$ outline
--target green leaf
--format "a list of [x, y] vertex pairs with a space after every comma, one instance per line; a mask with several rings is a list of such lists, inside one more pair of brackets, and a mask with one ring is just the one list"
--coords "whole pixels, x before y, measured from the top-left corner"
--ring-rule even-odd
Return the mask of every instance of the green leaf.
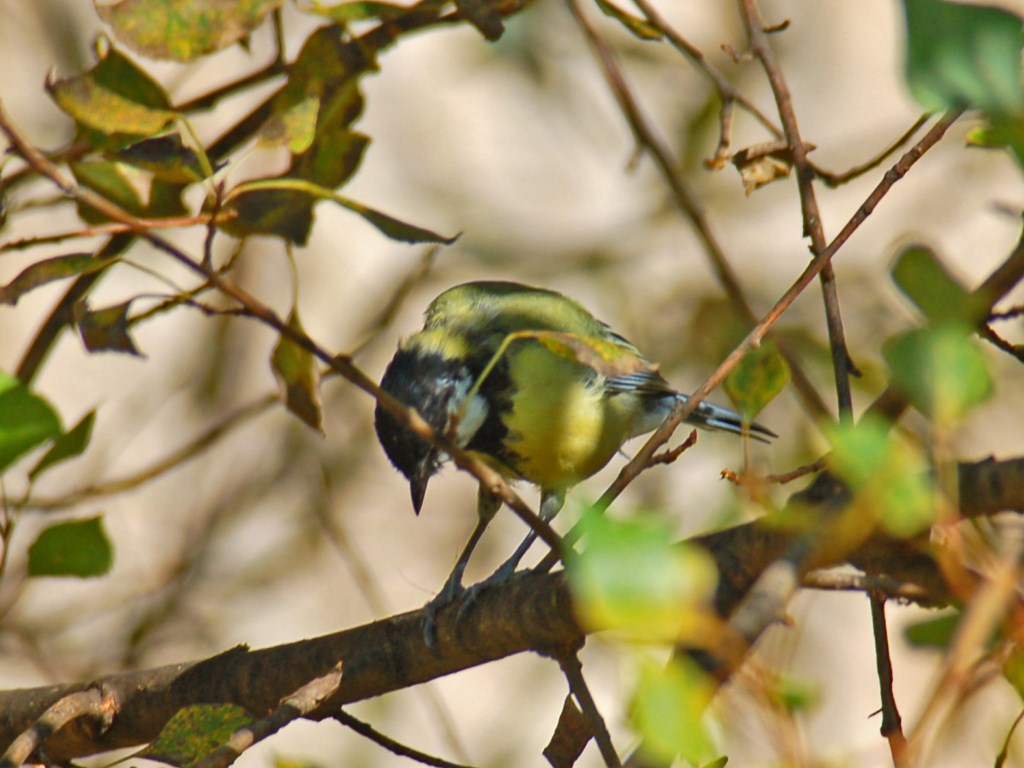
[[293, 178], [280, 178], [272, 180], [245, 182], [234, 189], [225, 204], [224, 211], [232, 211], [236, 215], [224, 221], [224, 230], [240, 236], [257, 233], [281, 235], [302, 244], [308, 235], [312, 204], [319, 199], [328, 199], [343, 207], [360, 215], [385, 235], [396, 240], [413, 243], [426, 242], [452, 244], [458, 237], [445, 237], [435, 232], [406, 223], [335, 193], [331, 190], [310, 182]]
[[969, 410], [987, 400], [993, 391], [993, 381], [985, 356], [967, 335], [965, 329], [954, 326], [943, 326], [938, 328], [915, 329], [889, 340], [883, 347], [883, 355], [888, 365], [894, 386], [920, 410], [939, 424], [947, 427], [961, 420]]
[[53, 576], [86, 578], [105, 575], [111, 568], [113, 556], [112, 546], [103, 528], [101, 517], [97, 516], [89, 519], [55, 524], [43, 530], [29, 548], [28, 572], [31, 577]]
[[[313, 354], [282, 334], [273, 352], [271, 359], [272, 370], [282, 391], [282, 396], [288, 409], [312, 428], [322, 433], [322, 406], [320, 390], [320, 374]], [[288, 319], [288, 326], [297, 332], [304, 333], [297, 310], [293, 310]]]
[[50, 404], [44, 399], [32, 393], [14, 377], [0, 371], [0, 472], [6, 469], [19, 457], [47, 441], [58, 437], [62, 431], [59, 417]]
[[961, 611], [951, 611], [935, 617], [926, 619], [907, 625], [904, 629], [904, 637], [910, 645], [920, 648], [926, 648], [944, 651], [949, 648], [962, 616]]
[[[135, 216], [145, 216], [145, 206], [138, 192], [125, 175], [123, 167], [118, 163], [105, 160], [91, 160], [71, 163], [69, 167], [78, 182], [114, 203], [123, 210]], [[108, 218], [91, 207], [79, 203], [79, 215], [86, 221], [93, 224], [108, 222]]]
[[96, 413], [94, 409], [86, 414], [74, 428], [56, 437], [53, 444], [30, 472], [29, 477], [33, 480], [49, 467], [80, 455], [84, 452], [90, 441]]
[[912, 246], [903, 250], [896, 259], [891, 271], [893, 279], [902, 292], [915, 303], [932, 324], [939, 325], [954, 323], [973, 327], [987, 315], [987, 308], [983, 303], [976, 300], [946, 268], [931, 248], [923, 246]]
[[70, 78], [48, 81], [46, 86], [59, 107], [81, 125], [104, 134], [122, 134], [141, 137], [150, 136], [163, 130], [176, 116], [165, 93], [159, 85], [131, 61], [113, 48], [102, 53], [99, 62], [87, 72]]
[[458, 239], [458, 235], [452, 236], [444, 236], [433, 231], [407, 223], [380, 211], [352, 200], [338, 196], [332, 197], [337, 203], [361, 216], [383, 234], [393, 240], [414, 244], [419, 243], [438, 243], [449, 245], [453, 243]]
[[207, 173], [204, 169], [204, 160], [193, 150], [183, 144], [180, 135], [176, 133], [142, 140], [117, 151], [117, 159], [121, 162], [150, 172], [164, 181], [181, 184], [189, 184], [207, 178]]
[[667, 523], [647, 518], [621, 523], [590, 508], [579, 522], [587, 548], [569, 562], [567, 569], [578, 612], [584, 624], [596, 630], [616, 629], [629, 639], [648, 642], [698, 642], [709, 635], [708, 626], [716, 622], [711, 605], [718, 578], [716, 567], [706, 551], [695, 546], [673, 543]]
[[30, 265], [23, 270], [7, 285], [0, 287], [0, 303], [15, 305], [21, 296], [36, 288], [54, 281], [100, 270], [112, 263], [113, 259], [100, 260], [90, 253], [75, 253], [45, 259]]
[[244, 708], [234, 704], [202, 704], [181, 707], [165, 725], [156, 739], [140, 752], [138, 756], [186, 768], [190, 768], [206, 755], [223, 744], [238, 730], [251, 724], [254, 719]]
[[625, 12], [608, 0], [597, 0], [597, 5], [605, 15], [615, 19], [624, 26], [639, 39], [648, 41], [661, 40], [663, 36], [661, 31], [646, 20]]
[[772, 400], [780, 394], [790, 380], [790, 368], [773, 342], [765, 342], [755, 349], [748, 351], [726, 379], [724, 383], [724, 389], [746, 421], [751, 421]]
[[267, 14], [281, 6], [283, 0], [123, 0], [113, 4], [96, 4], [96, 9], [102, 19], [111, 26], [117, 39], [136, 52], [152, 58], [190, 61], [203, 55], [229, 46], [244, 39], [262, 23]]
[[130, 301], [95, 311], [87, 310], [81, 313], [75, 322], [85, 346], [90, 352], [107, 351], [119, 352], [141, 357], [143, 356], [134, 343], [129, 334], [129, 324], [128, 313], [132, 302]]
[[942, 0], [904, 0], [907, 28], [907, 55], [906, 76], [912, 95], [928, 110], [978, 108], [997, 114], [1017, 113], [1023, 105], [1020, 68], [1022, 36], [1022, 22], [1019, 16], [1000, 8], [953, 3]]
[[855, 516], [861, 523], [875, 521], [892, 536], [909, 537], [922, 532], [933, 522], [938, 505], [937, 494], [926, 461], [916, 449], [891, 434], [881, 422], [867, 418], [856, 425], [844, 424], [830, 426], [825, 432], [832, 449], [828, 457], [830, 469], [851, 488], [854, 493]]
[[642, 747], [657, 761], [671, 762], [679, 755], [694, 764], [703, 765], [719, 757], [703, 720], [703, 716], [716, 690], [716, 685], [690, 658], [675, 656], [664, 669], [651, 664], [644, 667], [631, 705], [631, 718], [642, 739]]

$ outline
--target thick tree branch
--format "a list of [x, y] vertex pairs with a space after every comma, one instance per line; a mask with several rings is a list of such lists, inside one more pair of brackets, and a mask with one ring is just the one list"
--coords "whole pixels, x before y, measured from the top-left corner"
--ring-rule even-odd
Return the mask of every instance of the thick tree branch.
[[[574, 618], [570, 593], [562, 574], [524, 574], [504, 586], [481, 593], [460, 619], [459, 602], [439, 612], [435, 651], [423, 645], [422, 609], [330, 635], [252, 652], [241, 646], [206, 660], [113, 675], [100, 680], [0, 692], [0, 744], [8, 744], [30, 729], [49, 707], [68, 696], [101, 685], [112, 720], [110, 728], [67, 726], [45, 742], [48, 757], [59, 760], [149, 742], [180, 707], [198, 703], [236, 703], [257, 714], [275, 711], [281, 699], [344, 662], [344, 675], [338, 691], [308, 713], [311, 718], [333, 717], [342, 705], [398, 690], [522, 652], [532, 651], [563, 659], [581, 646], [586, 634]], [[692, 539], [712, 555], [722, 576], [715, 607], [722, 616], [730, 616], [769, 565], [778, 561], [800, 534], [767, 518]], [[919, 542], [894, 540], [876, 534], [848, 553], [834, 548], [802, 563], [800, 574], [848, 561], [869, 574], [916, 585], [918, 591], [907, 591], [906, 599], [933, 606], [950, 599], [938, 567]], [[1004, 461], [986, 460], [959, 466], [964, 515], [988, 515], [1003, 511], [1024, 512], [1024, 456]], [[821, 480], [794, 496], [790, 503], [813, 507], [842, 504], [842, 494], [821, 491]]]

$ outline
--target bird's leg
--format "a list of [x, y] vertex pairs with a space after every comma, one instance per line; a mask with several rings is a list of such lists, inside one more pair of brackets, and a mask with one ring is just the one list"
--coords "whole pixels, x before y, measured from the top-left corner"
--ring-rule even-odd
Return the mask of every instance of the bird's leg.
[[501, 505], [501, 499], [480, 486], [478, 497], [478, 521], [440, 592], [425, 606], [424, 631], [424, 638], [427, 645], [432, 647], [436, 638], [436, 616], [438, 611], [458, 598], [465, 590], [462, 584], [463, 574], [472, 554], [488, 525]]
[[[520, 562], [537, 538], [537, 533], [531, 530], [510, 557], [490, 576], [466, 590], [466, 596], [460, 608], [460, 613], [470, 606], [479, 594], [486, 589], [505, 583], [513, 576]], [[550, 522], [558, 513], [564, 504], [564, 491], [552, 492], [544, 491], [542, 497], [539, 516], [546, 522]]]

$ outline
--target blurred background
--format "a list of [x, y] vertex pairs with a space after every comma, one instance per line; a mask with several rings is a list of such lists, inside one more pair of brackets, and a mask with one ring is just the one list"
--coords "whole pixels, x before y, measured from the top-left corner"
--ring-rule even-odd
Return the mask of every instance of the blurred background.
[[[308, 247], [295, 250], [297, 281], [281, 244], [256, 238], [246, 245], [237, 279], [284, 315], [296, 290], [305, 330], [329, 350], [353, 351], [364, 370], [379, 378], [400, 336], [418, 328], [427, 302], [447, 286], [477, 278], [516, 280], [568, 292], [638, 345], [682, 391], [695, 389], [728, 351], [722, 295], [694, 231], [672, 206], [663, 182], [647, 158], [635, 162], [633, 138], [563, 2], [542, 0], [512, 19], [496, 45], [464, 25], [405, 40], [380, 58], [381, 71], [365, 80], [366, 111], [355, 127], [373, 140], [346, 195], [422, 226], [461, 238], [439, 252], [383, 328], [373, 321], [404, 281], [422, 269], [427, 250], [389, 241], [348, 211], [321, 203]], [[405, 481], [388, 464], [372, 433], [372, 400], [341, 380], [324, 381], [325, 434], [317, 434], [277, 405], [245, 418], [211, 449], [137, 489], [89, 498], [69, 510], [75, 515], [102, 514], [115, 546], [115, 568], [106, 578], [88, 580], [24, 579], [25, 548], [41, 527], [69, 511], [33, 511], [19, 523], [0, 593], [0, 688], [30, 686], [203, 657], [241, 643], [262, 647], [327, 633], [421, 606], [438, 590], [475, 521], [476, 488], [469, 477], [450, 469], [432, 482], [421, 516], [413, 516]], [[268, 361], [276, 337], [257, 323], [180, 311], [146, 321], [133, 334], [145, 358], [87, 353], [78, 338], [65, 332], [35, 385], [71, 424], [98, 407], [93, 444], [83, 457], [49, 473], [33, 493], [44, 500], [138, 473], [275, 389]], [[864, 373], [854, 397], [858, 412], [884, 387], [879, 340], [918, 321], [887, 275], [894, 255], [910, 242], [928, 243], [972, 287], [1003, 259], [1019, 236], [1023, 192], [1015, 165], [999, 152], [964, 149], [968, 117], [892, 191], [834, 262], [851, 354]], [[804, 593], [792, 606], [793, 625], [768, 632], [749, 675], [765, 664], [808, 684], [816, 702], [789, 733], [779, 733], [766, 709], [743, 694], [743, 674], [716, 702], [731, 766], [775, 765], [807, 754], [849, 767], [890, 764], [881, 736], [868, 600], [860, 594]], [[814, 162], [837, 172], [873, 157], [912, 124], [919, 114], [902, 83], [901, 10], [889, 0], [854, 3], [764, 2], [765, 17], [791, 26], [773, 37]], [[668, 45], [640, 43], [588, 5], [585, 12], [617, 49], [644, 109], [678, 157], [757, 313], [766, 311], [809, 261], [794, 182], [786, 179], [747, 196], [732, 168], [714, 174], [701, 166], [717, 142], [716, 103], [706, 82]], [[565, 682], [551, 661], [524, 655], [352, 707], [353, 713], [415, 748], [480, 765], [536, 766], [562, 706]], [[92, 66], [91, 45], [104, 29], [91, 4], [75, 0], [0, 0], [0, 100], [21, 130], [47, 149], [68, 142], [74, 128], [42, 89], [48, 72], [64, 77]], [[718, 474], [744, 465], [742, 444], [725, 436], [704, 433], [678, 463], [647, 472], [615, 506], [616, 515], [653, 507], [671, 513], [681, 535], [690, 535], [761, 513]], [[745, 37], [733, 4], [659, 2], [659, 10], [769, 115], [772, 96], [757, 65], [735, 62], [721, 47], [743, 48]], [[990, 765], [1021, 704], [1008, 685], [995, 681], [948, 723], [929, 766]], [[297, 723], [238, 764], [405, 765], [334, 723]], [[965, 459], [1020, 454], [1024, 385], [1008, 360], [990, 355], [1001, 388], [956, 437], [953, 454]], [[178, 103], [249, 71], [272, 56], [273, 40], [264, 26], [245, 50], [236, 46], [191, 66], [145, 63]], [[621, 748], [625, 746], [628, 697], [640, 657], [658, 654], [593, 638], [583, 654], [586, 671]], [[753, 446], [750, 460], [765, 472], [784, 472], [818, 457], [825, 447], [819, 430], [788, 390], [758, 419], [783, 436], [771, 447]], [[780, 323], [830, 408], [834, 401], [819, 289], [808, 290]], [[891, 605], [897, 702], [910, 725], [931, 686], [937, 657], [905, 647], [898, 629], [925, 612]], [[0, 369], [11, 372], [63, 287], [54, 284], [0, 310]], [[129, 256], [139, 269], [118, 269], [97, 289], [97, 306], [170, 291], [164, 279], [185, 279], [159, 255], [137, 246]], [[879, 169], [834, 191], [818, 187], [826, 234], [834, 237], [882, 176]], [[525, 531], [511, 514], [500, 514], [469, 569], [470, 580], [485, 576], [510, 553]], [[18, 217], [2, 232], [4, 241], [77, 226], [70, 205], [62, 222], [49, 211]], [[273, 90], [272, 83], [195, 121], [205, 140]], [[565, 531], [583, 503], [599, 496], [623, 462], [618, 461], [574, 491], [557, 525]], [[293, 56], [318, 20], [285, 4], [288, 56]], [[232, 175], [282, 167], [281, 155], [251, 150]], [[735, 122], [734, 148], [769, 139], [749, 115]], [[28, 253], [0, 254], [0, 284], [28, 264]], [[198, 254], [203, 232], [176, 235], [177, 241]], [[1014, 748], [1007, 765], [1024, 765], [1024, 749]], [[787, 485], [771, 492], [779, 504], [796, 488]], [[580, 765], [600, 764], [591, 746]], [[53, 192], [40, 184], [32, 190], [43, 201]]]

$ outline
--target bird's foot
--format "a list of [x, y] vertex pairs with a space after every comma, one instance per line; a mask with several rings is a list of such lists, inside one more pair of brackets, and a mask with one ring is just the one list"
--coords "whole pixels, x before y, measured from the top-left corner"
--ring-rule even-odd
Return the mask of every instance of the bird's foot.
[[517, 562], [507, 561], [487, 578], [465, 589], [458, 610], [458, 615], [460, 619], [483, 592], [506, 583], [516, 575]]
[[437, 636], [437, 625], [436, 620], [438, 612], [460, 598], [467, 590], [461, 583], [461, 579], [449, 578], [439, 593], [427, 603], [424, 609], [423, 634], [425, 644], [431, 649], [435, 647]]

